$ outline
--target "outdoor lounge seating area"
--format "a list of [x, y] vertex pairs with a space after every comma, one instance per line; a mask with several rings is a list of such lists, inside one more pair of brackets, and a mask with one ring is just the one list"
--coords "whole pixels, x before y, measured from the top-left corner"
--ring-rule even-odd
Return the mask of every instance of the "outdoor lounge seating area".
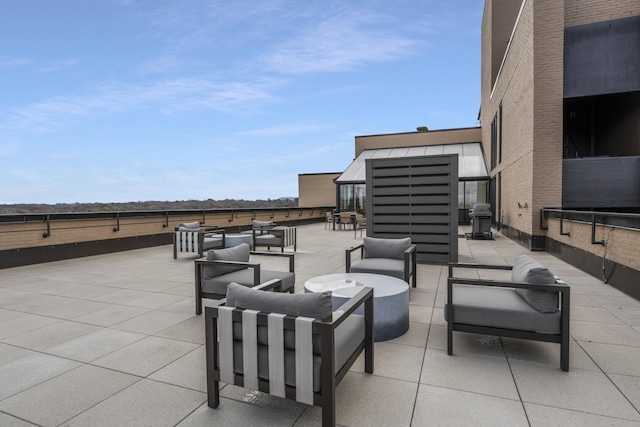
[[[310, 426], [322, 424], [322, 408], [220, 381], [218, 408], [208, 407], [205, 315], [194, 315], [194, 266], [197, 253], [172, 258], [172, 245], [143, 249], [0, 270], [0, 426], [118, 426], [139, 425], [170, 426], [235, 425]], [[374, 344], [374, 373], [366, 372], [364, 353], [359, 356], [335, 389], [335, 423], [342, 426], [506, 425], [513, 426], [584, 425], [637, 425], [640, 420], [640, 302], [546, 252], [531, 252], [496, 232], [493, 240], [459, 240], [459, 262], [511, 266], [520, 255], [529, 256], [571, 286], [568, 373], [559, 366], [561, 346], [555, 343], [453, 331], [453, 355], [447, 355], [447, 325], [444, 314], [449, 274], [448, 264], [416, 264], [417, 287], [409, 287], [409, 330], [396, 338]], [[305, 282], [317, 276], [345, 273], [345, 250], [354, 244], [353, 232], [328, 232], [322, 222], [298, 226], [298, 250], [295, 254], [295, 296], [303, 292]], [[505, 281], [511, 280], [511, 271], [463, 269], [454, 275], [460, 278]], [[259, 261], [262, 270], [286, 271], [288, 259], [269, 255]], [[204, 307], [214, 307], [219, 301], [205, 298]], [[460, 227], [460, 235], [470, 231], [470, 226]]]

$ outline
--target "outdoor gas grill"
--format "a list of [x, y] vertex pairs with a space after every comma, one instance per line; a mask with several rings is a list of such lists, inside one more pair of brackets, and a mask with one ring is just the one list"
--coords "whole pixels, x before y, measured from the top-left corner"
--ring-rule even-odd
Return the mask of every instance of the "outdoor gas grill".
[[471, 238], [492, 238], [491, 225], [491, 221], [492, 213], [490, 204], [484, 203], [476, 203], [469, 213], [471, 226], [472, 226]]

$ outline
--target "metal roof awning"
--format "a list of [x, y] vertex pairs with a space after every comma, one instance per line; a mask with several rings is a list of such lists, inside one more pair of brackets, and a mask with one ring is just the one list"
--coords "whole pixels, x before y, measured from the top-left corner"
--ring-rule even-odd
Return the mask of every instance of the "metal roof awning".
[[448, 144], [424, 146], [364, 150], [351, 164], [334, 182], [339, 183], [365, 183], [366, 177], [365, 160], [371, 158], [387, 158], [410, 157], [449, 154], [457, 153], [459, 161], [459, 179], [463, 180], [473, 178], [489, 178], [489, 174], [482, 148], [481, 143], [462, 143], [460, 144]]

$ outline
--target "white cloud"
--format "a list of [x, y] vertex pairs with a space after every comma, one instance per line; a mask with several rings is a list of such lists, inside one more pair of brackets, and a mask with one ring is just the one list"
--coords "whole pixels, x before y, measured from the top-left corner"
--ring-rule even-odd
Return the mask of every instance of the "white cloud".
[[415, 54], [421, 45], [421, 41], [378, 28], [380, 18], [359, 14], [330, 18], [301, 33], [296, 37], [275, 46], [273, 50], [263, 55], [261, 59], [271, 69], [278, 72], [296, 74], [318, 72], [350, 71], [357, 67], [368, 63], [388, 61]]
[[256, 136], [278, 136], [302, 134], [306, 134], [321, 130], [325, 130], [330, 127], [326, 125], [316, 124], [294, 123], [290, 123], [288, 124], [260, 129], [249, 130], [236, 133], [239, 135]]
[[32, 64], [34, 62], [30, 59], [26, 58], [0, 58], [0, 68], [17, 68], [27, 66]]
[[80, 63], [80, 58], [69, 58], [71, 59], [60, 60], [42, 64], [37, 67], [39, 71], [47, 72], [51, 72], [63, 70], [73, 67]]
[[113, 83], [97, 86], [93, 92], [82, 95], [51, 98], [22, 108], [15, 108], [0, 115], [0, 129], [28, 129], [38, 131], [51, 131], [76, 118], [133, 111], [154, 107], [167, 114], [186, 110], [209, 109], [231, 114], [239, 114], [262, 103], [276, 101], [270, 92], [276, 86], [280, 84], [277, 80], [264, 80], [256, 82], [227, 82], [214, 79], [193, 77], [168, 80], [144, 84]]

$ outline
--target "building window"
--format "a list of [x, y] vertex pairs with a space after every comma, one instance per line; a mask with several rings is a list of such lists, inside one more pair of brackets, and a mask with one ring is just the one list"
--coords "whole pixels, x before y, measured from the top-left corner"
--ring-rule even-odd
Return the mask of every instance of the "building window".
[[497, 142], [498, 146], [498, 164], [500, 164], [502, 159], [502, 133], [503, 125], [502, 127], [503, 119], [502, 104], [501, 102], [499, 106], [498, 117], [498, 136], [497, 134], [498, 140]]
[[501, 163], [502, 157], [502, 119], [503, 115], [502, 110], [502, 104], [500, 104], [498, 111], [494, 117], [491, 123], [491, 170]]
[[339, 207], [339, 211], [347, 211], [354, 212], [352, 211], [363, 212], [365, 208], [365, 203], [366, 195], [365, 197], [366, 188], [365, 184], [341, 184], [339, 194], [340, 194]]
[[498, 134], [497, 129], [497, 113], [493, 119], [491, 123], [491, 169], [493, 170], [497, 165], [497, 152], [498, 154], [497, 139]]

